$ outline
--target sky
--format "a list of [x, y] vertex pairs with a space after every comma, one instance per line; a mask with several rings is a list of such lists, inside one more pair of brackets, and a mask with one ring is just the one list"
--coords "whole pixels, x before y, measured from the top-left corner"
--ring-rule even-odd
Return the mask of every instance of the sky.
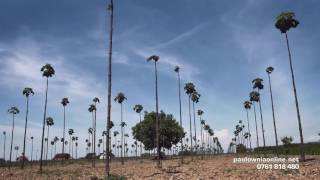
[[[320, 108], [317, 82], [320, 76], [319, 46], [320, 38], [320, 26], [317, 20], [319, 14], [320, 2], [316, 0], [300, 1], [253, 0], [231, 1], [194, 0], [158, 1], [142, 0], [136, 1], [128, 0], [114, 1], [114, 33], [112, 97], [122, 91], [128, 99], [124, 104], [124, 120], [127, 124], [126, 130], [132, 138], [131, 129], [139, 120], [139, 116], [132, 109], [135, 104], [142, 104], [147, 112], [153, 111], [155, 107], [154, 69], [152, 64], [146, 62], [146, 58], [154, 53], [160, 56], [158, 66], [159, 108], [179, 119], [178, 89], [177, 76], [173, 70], [176, 65], [180, 65], [182, 86], [188, 82], [193, 82], [201, 96], [195, 108], [204, 110], [203, 118], [210, 125], [226, 151], [233, 136], [234, 127], [240, 119], [247, 123], [243, 102], [249, 99], [249, 93], [252, 89], [251, 81], [258, 77], [263, 78], [265, 87], [261, 92], [261, 98], [265, 131], [266, 145], [275, 145], [268, 80], [265, 70], [269, 65], [275, 68], [271, 76], [274, 99], [276, 121], [279, 139], [285, 136], [292, 136], [295, 143], [300, 141], [285, 38], [274, 26], [276, 16], [283, 11], [293, 11], [300, 22], [299, 26], [288, 33], [293, 63], [305, 142], [319, 141], [320, 124], [319, 119]], [[17, 106], [21, 112], [16, 116], [13, 146], [19, 146], [21, 152], [23, 141], [26, 107], [26, 99], [22, 94], [23, 87], [32, 87], [35, 93], [30, 99], [26, 154], [30, 155], [31, 135], [35, 138], [34, 157], [39, 157], [45, 94], [45, 81], [39, 69], [46, 63], [50, 63], [57, 72], [49, 81], [48, 104], [47, 115], [54, 119], [54, 126], [50, 128], [50, 141], [55, 136], [62, 137], [63, 117], [63, 108], [60, 102], [63, 97], [69, 97], [70, 104], [66, 108], [66, 129], [73, 128], [79, 138], [79, 156], [85, 155], [85, 140], [88, 136], [87, 130], [91, 125], [91, 117], [88, 108], [94, 97], [99, 97], [101, 101], [97, 106], [97, 135], [99, 140], [106, 124], [108, 27], [109, 17], [106, 8], [109, 1], [61, 0], [57, 1], [41, 0], [1, 0], [0, 8], [0, 131], [7, 131], [6, 152], [9, 152], [9, 140], [11, 136], [12, 116], [6, 112], [12, 106]], [[182, 90], [182, 116], [184, 129], [188, 134], [188, 97]], [[120, 131], [120, 105], [112, 102], [112, 120], [117, 125], [112, 129]], [[251, 110], [249, 116], [252, 138], [252, 145], [256, 146], [253, 114]], [[260, 119], [257, 115], [260, 145], [262, 141]], [[200, 137], [200, 122], [197, 116], [197, 136]], [[57, 146], [57, 152], [62, 151], [60, 142]], [[1, 158], [4, 148], [0, 148]], [[3, 135], [0, 142], [3, 147]]]

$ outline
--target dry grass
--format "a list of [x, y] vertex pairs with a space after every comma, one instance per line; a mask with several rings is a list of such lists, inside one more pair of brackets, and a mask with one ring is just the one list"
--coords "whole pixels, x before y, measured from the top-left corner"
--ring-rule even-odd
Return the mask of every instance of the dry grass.
[[[313, 156], [314, 160], [301, 163], [299, 170], [256, 170], [256, 164], [233, 164], [233, 156], [227, 155], [221, 155], [208, 158], [204, 160], [200, 160], [200, 158], [196, 158], [192, 162], [190, 158], [186, 158], [184, 164], [180, 165], [179, 160], [166, 160], [162, 162], [162, 168], [160, 169], [156, 168], [156, 163], [150, 160], [144, 160], [141, 164], [140, 161], [130, 160], [123, 165], [119, 162], [111, 162], [111, 174], [124, 176], [128, 179], [179, 179], [183, 180], [190, 179], [319, 179], [320, 175], [320, 156]], [[101, 161], [97, 163], [96, 168], [92, 168], [90, 162], [82, 162], [68, 163], [62, 166], [60, 162], [55, 165], [46, 166], [42, 175], [38, 171], [38, 166], [28, 167], [24, 171], [17, 167], [15, 167], [10, 170], [6, 168], [0, 168], [0, 179], [7, 180], [65, 180], [90, 179], [95, 176], [102, 179], [104, 176], [104, 165]]]

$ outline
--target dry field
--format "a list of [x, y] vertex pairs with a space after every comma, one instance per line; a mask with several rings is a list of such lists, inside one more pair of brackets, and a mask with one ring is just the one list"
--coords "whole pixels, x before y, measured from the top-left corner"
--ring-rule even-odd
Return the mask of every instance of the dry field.
[[[145, 160], [142, 162], [133, 160], [127, 161], [124, 166], [119, 162], [112, 162], [111, 166], [112, 170], [112, 174], [122, 175], [130, 179], [179, 179], [183, 180], [192, 179], [269, 179], [320, 179], [320, 156], [307, 157], [315, 159], [300, 164], [299, 170], [257, 170], [256, 164], [234, 164], [232, 158], [236, 156], [224, 155], [209, 157], [211, 158], [205, 160], [201, 160], [197, 157], [192, 162], [190, 158], [186, 159], [184, 165], [179, 165], [179, 160], [169, 160], [163, 161], [161, 169], [157, 169], [154, 162], [150, 160]], [[90, 179], [95, 176], [102, 179], [104, 175], [104, 163], [99, 162], [94, 170], [91, 166], [91, 163], [83, 161], [62, 166], [61, 163], [45, 167], [44, 174], [38, 174], [38, 166], [34, 166], [33, 168], [27, 167], [24, 172], [19, 168], [15, 167], [10, 170], [3, 168], [0, 169], [0, 180], [7, 180], [58, 180]]]

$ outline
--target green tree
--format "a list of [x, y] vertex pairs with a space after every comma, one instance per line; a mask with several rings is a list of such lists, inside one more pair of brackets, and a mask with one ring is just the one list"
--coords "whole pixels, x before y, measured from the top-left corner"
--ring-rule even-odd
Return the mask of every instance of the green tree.
[[160, 150], [161, 152], [160, 144], [159, 140], [160, 142], [159, 128], [160, 124], [158, 108], [158, 87], [157, 70], [157, 62], [159, 61], [160, 57], [156, 55], [153, 55], [148, 58], [147, 57], [147, 62], [154, 60], [155, 74], [155, 87], [156, 105], [156, 127], [155, 132], [156, 130], [156, 135], [157, 153], [157, 166], [158, 168], [161, 167], [160, 160]]
[[[120, 122], [121, 130], [121, 146], [123, 147], [123, 143], [124, 143], [123, 139], [125, 122], [123, 122], [123, 103], [126, 99], [127, 101], [127, 99], [124, 94], [125, 93], [120, 92], [114, 99], [114, 101], [120, 104], [121, 108], [121, 124]], [[121, 149], [121, 163], [124, 164], [123, 153], [123, 149], [122, 147]]]
[[285, 145], [290, 145], [292, 143], [293, 139], [291, 136], [287, 137], [289, 136], [284, 136], [286, 137], [281, 138], [282, 143]]
[[[25, 144], [26, 140], [27, 124], [28, 120], [29, 104], [29, 97], [30, 95], [34, 95], [34, 92], [32, 88], [27, 87], [25, 88], [24, 89], [22, 93], [25, 97], [26, 95], [26, 111], [25, 126], [24, 137], [23, 150], [22, 155], [25, 156]], [[24, 168], [25, 158], [23, 158], [21, 168]]]
[[17, 107], [10, 107], [12, 108], [8, 109], [8, 113], [12, 114], [12, 124], [11, 139], [10, 154], [10, 164], [9, 168], [11, 168], [12, 153], [13, 139], [14, 132], [14, 128], [15, 122], [14, 124], [15, 120], [15, 116], [17, 113], [18, 115], [20, 111], [19, 110]]
[[47, 104], [48, 86], [48, 81], [49, 77], [51, 78], [55, 73], [55, 71], [53, 67], [49, 64], [46, 64], [41, 68], [42, 76], [46, 78], [46, 85], [45, 102], [44, 112], [43, 121], [42, 134], [41, 147], [40, 164], [40, 172], [42, 172], [42, 168], [43, 162], [42, 163], [43, 157], [44, 140], [45, 124], [46, 114], [47, 108]]
[[[159, 129], [161, 140], [159, 144], [161, 148], [165, 148], [169, 150], [172, 146], [172, 145], [176, 145], [180, 140], [182, 135], [184, 135], [183, 130], [183, 129], [176, 120], [171, 114], [165, 114], [162, 110], [159, 115], [160, 125], [160, 129]], [[155, 148], [157, 148], [156, 137], [155, 129], [156, 129], [155, 125], [156, 119], [156, 112], [145, 112], [144, 119], [145, 120], [140, 123], [136, 124], [132, 129], [134, 138], [143, 143], [146, 150], [151, 150]]]
[[288, 38], [287, 32], [292, 28], [296, 28], [298, 26], [299, 22], [296, 18], [295, 20], [295, 14], [292, 12], [284, 12], [277, 16], [276, 20], [275, 27], [280, 30], [280, 32], [285, 34], [287, 47], [289, 57], [289, 61], [291, 74], [293, 89], [295, 98], [295, 102], [298, 120], [299, 129], [300, 137], [300, 150], [301, 160], [304, 161], [305, 161], [305, 156], [303, 148], [303, 144], [304, 144], [302, 128], [301, 121], [299, 106], [296, 89], [295, 80], [293, 69], [291, 54]]
[[52, 117], [47, 117], [46, 120], [47, 129], [48, 129], [47, 133], [47, 137], [46, 152], [46, 160], [48, 160], [48, 147], [49, 133], [49, 127], [54, 125], [54, 121]]

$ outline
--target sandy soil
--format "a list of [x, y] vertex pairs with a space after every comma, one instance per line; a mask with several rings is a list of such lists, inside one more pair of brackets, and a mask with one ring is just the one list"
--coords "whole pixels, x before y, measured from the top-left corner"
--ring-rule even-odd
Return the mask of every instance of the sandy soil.
[[[112, 162], [111, 164], [112, 174], [122, 175], [130, 179], [179, 179], [183, 180], [190, 179], [268, 179], [320, 179], [320, 156], [307, 157], [315, 159], [301, 163], [298, 170], [274, 170], [257, 170], [256, 164], [237, 164], [233, 163], [233, 158], [236, 156], [226, 155], [220, 155], [218, 156], [206, 157], [203, 161], [197, 156], [192, 162], [191, 158], [185, 158], [184, 164], [180, 165], [179, 159], [162, 161], [162, 168], [160, 169], [156, 168], [155, 162], [148, 160], [144, 160], [143, 162], [132, 160], [128, 161], [123, 165], [119, 162]], [[103, 162], [97, 163], [96, 168], [91, 168], [91, 163], [82, 161], [71, 164], [63, 165], [60, 162], [55, 165], [47, 166], [44, 169], [44, 173], [40, 174], [38, 171], [38, 166], [30, 167], [26, 168], [24, 171], [19, 168], [15, 167], [10, 170], [6, 168], [0, 168], [0, 180], [43, 180], [59, 180], [90, 179], [95, 176], [102, 179], [104, 176], [104, 166]]]

